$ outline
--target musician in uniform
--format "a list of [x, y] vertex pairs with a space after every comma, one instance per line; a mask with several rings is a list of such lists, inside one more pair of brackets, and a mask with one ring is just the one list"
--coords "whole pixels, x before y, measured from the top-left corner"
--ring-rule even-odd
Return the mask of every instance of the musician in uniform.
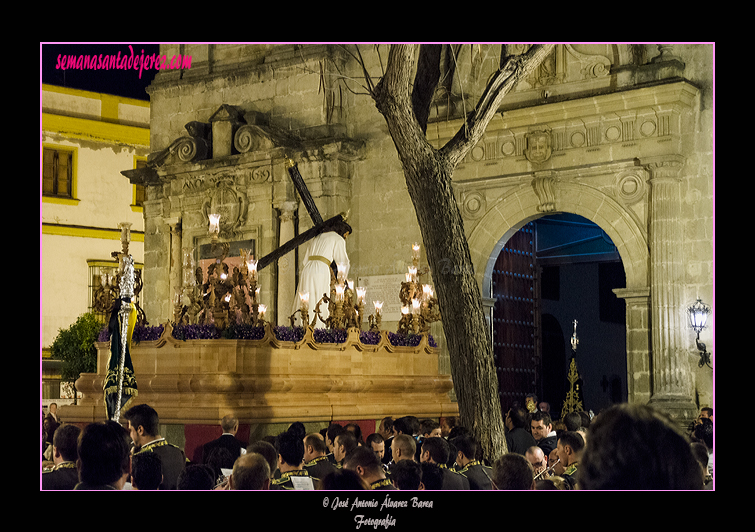
[[159, 490], [176, 490], [179, 475], [184, 469], [188, 461], [183, 450], [167, 441], [159, 435], [159, 416], [153, 408], [145, 404], [139, 404], [130, 408], [125, 412], [124, 417], [128, 422], [130, 435], [135, 445], [133, 451], [134, 455], [145, 452], [153, 452], [160, 456], [163, 474], [163, 480]]
[[469, 489], [474, 490], [493, 490], [491, 478], [492, 472], [492, 468], [485, 465], [476, 458], [477, 454], [477, 443], [469, 434], [464, 434], [453, 439], [453, 444], [457, 451], [456, 462], [459, 467], [458, 473], [466, 477], [469, 482]]
[[319, 482], [319, 478], [311, 477], [307, 469], [303, 468], [304, 456], [304, 444], [302, 438], [292, 432], [287, 431], [280, 434], [276, 437], [275, 443], [275, 447], [278, 453], [278, 468], [281, 477], [273, 479], [270, 490], [312, 490], [316, 489]]
[[52, 449], [52, 455], [54, 466], [52, 470], [43, 473], [42, 478], [42, 490], [72, 490], [79, 481], [76, 461], [78, 456], [77, 449], [77, 440], [81, 431], [78, 426], [71, 424], [63, 424], [57, 429], [53, 438]]
[[567, 431], [560, 434], [558, 439], [557, 450], [558, 457], [564, 468], [563, 472], [560, 476], [564, 478], [570, 489], [575, 489], [577, 481], [577, 472], [585, 444], [584, 440], [580, 434], [574, 431]]
[[343, 468], [355, 472], [369, 485], [371, 490], [398, 490], [387, 476], [378, 457], [372, 449], [365, 446], [358, 446], [347, 453], [343, 461]]
[[309, 475], [316, 478], [322, 479], [329, 473], [337, 469], [334, 463], [329, 459], [327, 446], [322, 436], [318, 433], [313, 433], [306, 436], [303, 441], [304, 445], [304, 469], [308, 471]]

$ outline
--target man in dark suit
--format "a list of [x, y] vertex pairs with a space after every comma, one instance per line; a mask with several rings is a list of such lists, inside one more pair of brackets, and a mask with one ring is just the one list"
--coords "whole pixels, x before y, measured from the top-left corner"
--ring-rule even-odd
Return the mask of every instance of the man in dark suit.
[[79, 481], [76, 461], [78, 457], [77, 446], [77, 440], [81, 431], [78, 426], [71, 424], [63, 424], [56, 431], [53, 440], [52, 458], [55, 465], [52, 471], [43, 473], [42, 478], [42, 490], [73, 490], [76, 485]]
[[219, 447], [228, 449], [232, 454], [234, 461], [241, 455], [245, 453], [247, 444], [238, 440], [236, 436], [239, 426], [238, 419], [231, 415], [225, 415], [221, 421], [222, 434], [219, 438], [207, 443], [203, 447], [202, 462], [206, 463], [213, 450]]

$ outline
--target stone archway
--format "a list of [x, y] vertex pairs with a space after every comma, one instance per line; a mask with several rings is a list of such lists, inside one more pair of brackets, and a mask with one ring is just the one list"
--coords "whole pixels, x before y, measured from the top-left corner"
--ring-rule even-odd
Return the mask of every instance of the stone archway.
[[477, 278], [484, 299], [491, 294], [492, 269], [503, 245], [526, 223], [545, 215], [566, 212], [579, 215], [593, 222], [606, 232], [616, 246], [624, 266], [627, 288], [615, 291], [617, 296], [625, 299], [627, 307], [626, 322], [628, 402], [649, 402], [652, 392], [650, 349], [650, 290], [648, 286], [650, 260], [646, 236], [634, 219], [620, 203], [600, 190], [585, 185], [548, 178], [545, 187], [547, 194], [543, 194], [543, 185], [536, 176], [531, 186], [521, 185], [505, 195], [480, 218], [468, 239]]

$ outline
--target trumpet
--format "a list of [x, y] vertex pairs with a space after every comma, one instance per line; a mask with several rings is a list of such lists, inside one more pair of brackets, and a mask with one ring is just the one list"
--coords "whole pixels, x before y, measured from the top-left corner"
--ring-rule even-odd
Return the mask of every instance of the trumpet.
[[550, 472], [552, 472], [556, 465], [560, 462], [560, 458], [559, 458], [550, 466], [542, 471], [538, 473], [534, 476], [534, 480], [539, 480], [541, 476], [545, 475], [547, 472], [549, 477], [550, 476]]

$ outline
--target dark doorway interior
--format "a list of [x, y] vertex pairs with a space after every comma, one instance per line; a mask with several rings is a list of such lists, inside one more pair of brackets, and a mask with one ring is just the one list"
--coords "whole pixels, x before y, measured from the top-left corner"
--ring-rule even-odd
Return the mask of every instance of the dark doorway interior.
[[570, 344], [574, 320], [577, 320], [577, 334], [580, 341], [576, 353], [577, 366], [582, 379], [585, 408], [594, 412], [627, 399], [625, 309], [623, 300], [617, 298], [612, 290], [626, 286], [623, 266], [615, 246], [601, 228], [578, 215], [560, 214], [541, 218], [529, 223], [508, 240], [500, 254], [493, 272], [493, 295], [496, 301], [493, 313], [493, 342], [501, 405], [504, 412], [515, 404], [524, 405], [524, 396], [535, 393], [541, 401], [550, 402], [553, 419], [559, 418], [568, 387], [567, 374], [572, 354]]

